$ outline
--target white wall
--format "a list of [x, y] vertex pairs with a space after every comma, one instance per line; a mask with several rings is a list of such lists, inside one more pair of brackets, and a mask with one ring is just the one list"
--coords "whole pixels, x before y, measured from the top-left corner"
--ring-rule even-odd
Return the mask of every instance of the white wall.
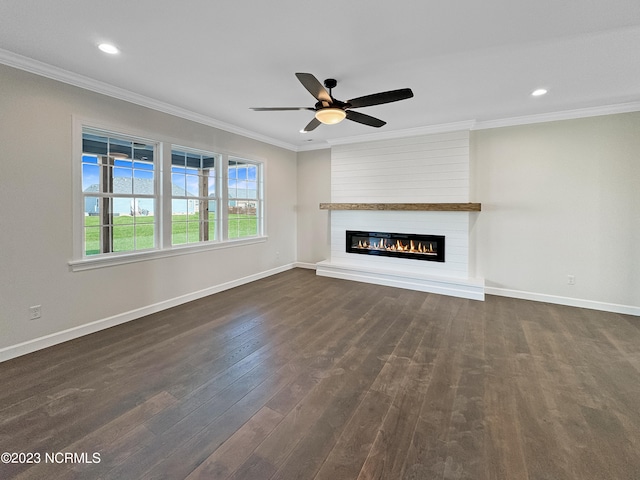
[[[296, 236], [296, 153], [290, 151], [74, 87], [8, 67], [0, 65], [0, 358], [10, 356], [12, 346], [106, 319], [132, 317], [155, 306], [161, 307], [176, 299], [185, 299], [195, 294], [288, 266], [295, 262]], [[166, 258], [79, 272], [71, 272], [68, 263], [72, 258], [72, 114], [148, 132], [154, 139], [266, 160], [266, 192], [267, 242]], [[28, 307], [42, 304], [42, 319], [28, 321]]]
[[331, 150], [327, 149], [298, 152], [297, 181], [298, 198], [297, 211], [297, 220], [298, 224], [297, 237], [297, 260], [302, 263], [313, 264], [328, 258], [330, 254], [329, 241], [329, 211], [319, 209], [319, 203], [330, 202], [331, 196], [330, 176], [331, 168]]
[[[333, 146], [331, 156], [331, 202], [338, 203], [469, 202], [469, 131], [452, 132]], [[331, 262], [346, 265], [397, 269], [407, 273], [424, 274], [461, 278], [469, 278], [469, 223], [471, 214], [466, 212], [390, 211], [331, 211]], [[345, 230], [375, 231], [442, 235], [446, 236], [445, 263], [427, 262], [399, 258], [359, 255], [345, 252]]]
[[[628, 312], [640, 314], [640, 112], [478, 131], [472, 134], [472, 160], [475, 177], [474, 191], [483, 208], [473, 228], [477, 249], [475, 254], [478, 274], [486, 279], [487, 292], [519, 296], [524, 292], [535, 294], [537, 299], [571, 303], [571, 299], [585, 300], [595, 308], [601, 303], [607, 308], [613, 305], [634, 306]], [[567, 285], [567, 275], [575, 275], [575, 286]]]
[[[545, 123], [472, 131], [470, 141], [471, 151], [469, 201], [482, 202], [482, 212], [470, 215], [469, 276], [485, 278], [487, 293], [525, 298], [640, 315], [640, 112]], [[567, 285], [567, 275], [575, 275], [575, 286]], [[605, 247], [610, 247], [609, 257], [602, 255]], [[323, 219], [315, 228], [325, 228]]]

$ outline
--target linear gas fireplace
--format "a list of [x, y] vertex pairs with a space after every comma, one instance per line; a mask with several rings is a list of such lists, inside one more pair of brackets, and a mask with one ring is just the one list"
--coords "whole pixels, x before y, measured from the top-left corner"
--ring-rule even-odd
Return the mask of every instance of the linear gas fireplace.
[[426, 235], [380, 232], [372, 232], [352, 231], [346, 230], [346, 252], [351, 253], [406, 258], [410, 259], [441, 262], [445, 262], [445, 237], [438, 235]]

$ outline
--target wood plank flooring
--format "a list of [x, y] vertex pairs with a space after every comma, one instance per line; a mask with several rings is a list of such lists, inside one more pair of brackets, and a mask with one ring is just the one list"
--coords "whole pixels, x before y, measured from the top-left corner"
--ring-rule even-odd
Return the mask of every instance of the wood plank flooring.
[[[0, 463], [0, 479], [274, 479], [356, 480], [375, 479], [640, 480], [640, 318], [492, 296], [481, 302], [314, 276], [314, 271], [296, 269], [0, 364], [0, 452], [40, 453], [40, 463]], [[76, 453], [80, 458], [65, 460], [64, 453]], [[45, 456], [60, 452], [53, 462]]]

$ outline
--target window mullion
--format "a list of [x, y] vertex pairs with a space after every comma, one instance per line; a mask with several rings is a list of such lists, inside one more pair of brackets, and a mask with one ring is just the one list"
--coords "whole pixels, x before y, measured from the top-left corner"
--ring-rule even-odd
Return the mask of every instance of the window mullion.
[[159, 236], [160, 242], [159, 248], [168, 248], [172, 243], [172, 204], [171, 157], [171, 148], [169, 144], [162, 143], [159, 147], [161, 150], [160, 154], [161, 162], [161, 172], [159, 181], [161, 181], [160, 190], [160, 198], [158, 202], [160, 205], [160, 211], [158, 227], [160, 234]]
[[208, 195], [208, 182], [209, 168], [205, 169], [202, 169], [199, 176], [199, 193], [200, 199], [199, 215], [200, 241], [209, 241], [209, 205], [206, 198]]
[[220, 156], [220, 174], [217, 178], [219, 182], [219, 186], [218, 191], [220, 192], [218, 196], [219, 212], [219, 217], [220, 237], [223, 241], [228, 239], [228, 210], [229, 206], [228, 185], [228, 163], [229, 159], [228, 155], [224, 154]]
[[101, 192], [108, 194], [102, 198], [101, 205], [101, 222], [102, 226], [101, 231], [101, 253], [110, 253], [113, 249], [113, 214], [111, 206], [111, 199], [113, 192], [113, 170], [114, 158], [105, 155], [101, 157]]

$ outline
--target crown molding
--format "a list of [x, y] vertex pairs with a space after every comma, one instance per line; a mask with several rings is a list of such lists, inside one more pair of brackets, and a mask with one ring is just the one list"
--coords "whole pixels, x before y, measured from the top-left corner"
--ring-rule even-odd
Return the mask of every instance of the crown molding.
[[384, 140], [412, 137], [431, 134], [452, 132], [457, 131], [472, 130], [476, 123], [474, 120], [435, 125], [399, 130], [380, 132], [375, 133], [329, 140], [327, 141], [331, 146]]
[[356, 136], [340, 138], [299, 146], [268, 137], [240, 127], [222, 122], [211, 117], [197, 113], [77, 74], [0, 48], [0, 63], [61, 82], [168, 114], [295, 152], [325, 149], [338, 145], [402, 138], [439, 133], [468, 130], [481, 130], [590, 117], [640, 111], [640, 101], [576, 109], [482, 121], [472, 120], [400, 130], [379, 132]]
[[[441, 124], [402, 130], [369, 134], [358, 136], [327, 140], [330, 146], [409, 137], [438, 133], [469, 130], [481, 130], [507, 127], [549, 122], [585, 118], [606, 115], [635, 112], [640, 111], [640, 101], [560, 111], [538, 114], [483, 121], [472, 120], [445, 124]], [[317, 148], [327, 148], [324, 146], [317, 146]]]
[[297, 151], [297, 152], [310, 151], [329, 149], [331, 148], [331, 145], [327, 142], [329, 141], [320, 141], [316, 143], [311, 143], [305, 144], [298, 146]]
[[87, 90], [148, 108], [232, 133], [292, 151], [297, 151], [299, 147], [224, 122], [163, 102], [81, 75], [2, 49], [0, 49], [0, 63], [22, 70]]
[[477, 121], [471, 130], [481, 130], [506, 127], [549, 122], [575, 119], [606, 115], [626, 113], [640, 111], [640, 101], [636, 102], [631, 102], [601, 106], [576, 109], [546, 113], [483, 121]]

